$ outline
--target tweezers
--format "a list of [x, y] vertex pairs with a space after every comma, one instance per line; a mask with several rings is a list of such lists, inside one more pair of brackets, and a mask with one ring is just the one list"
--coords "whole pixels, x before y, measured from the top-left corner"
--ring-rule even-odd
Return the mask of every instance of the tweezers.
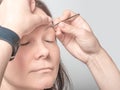
[[61, 23], [62, 22], [64, 22], [72, 18], [80, 15], [81, 14], [76, 14], [72, 16], [60, 21], [61, 22], [59, 22], [55, 24], [52, 22], [53, 26], [54, 27]]

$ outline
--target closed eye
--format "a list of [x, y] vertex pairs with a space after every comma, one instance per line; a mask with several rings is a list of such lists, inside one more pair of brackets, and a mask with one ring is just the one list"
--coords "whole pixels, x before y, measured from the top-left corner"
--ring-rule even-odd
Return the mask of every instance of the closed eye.
[[56, 41], [54, 40], [45, 40], [45, 42], [50, 43], [54, 43]]
[[21, 43], [20, 46], [24, 46], [29, 44], [31, 42], [24, 42], [26, 43]]

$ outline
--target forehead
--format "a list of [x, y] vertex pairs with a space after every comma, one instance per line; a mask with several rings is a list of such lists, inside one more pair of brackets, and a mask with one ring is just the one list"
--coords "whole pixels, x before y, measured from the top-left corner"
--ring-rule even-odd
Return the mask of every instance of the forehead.
[[26, 35], [23, 36], [25, 37], [29, 37], [35, 35], [39, 35], [37, 34], [42, 35], [43, 35], [47, 33], [48, 34], [54, 34], [55, 36], [55, 31], [51, 24], [47, 25], [44, 25], [40, 26], [35, 29], [30, 33]]

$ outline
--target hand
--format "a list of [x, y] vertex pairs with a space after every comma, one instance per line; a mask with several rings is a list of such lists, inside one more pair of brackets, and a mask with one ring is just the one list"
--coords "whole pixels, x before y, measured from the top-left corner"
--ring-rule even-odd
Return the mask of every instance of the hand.
[[0, 6], [0, 25], [8, 28], [14, 31], [15, 32], [21, 37], [25, 34], [29, 33], [33, 30], [40, 25], [46, 24], [49, 23], [50, 19], [50, 17], [49, 17], [40, 9], [35, 6], [35, 0], [3, 0], [3, 1]]
[[[74, 17], [74, 18], [69, 20], [65, 22], [62, 22], [56, 26], [55, 27], [56, 35], [58, 38], [69, 52], [75, 57], [85, 63], [87, 63], [89, 59], [91, 56], [92, 55], [97, 54], [101, 48], [100, 44], [99, 43], [91, 30], [91, 29], [84, 19], [79, 15], [79, 16]], [[75, 15], [75, 13], [71, 11], [67, 10], [69, 11], [65, 11], [62, 16], [56, 19], [55, 20], [54, 22], [55, 24], [65, 19], [71, 17], [69, 16]]]

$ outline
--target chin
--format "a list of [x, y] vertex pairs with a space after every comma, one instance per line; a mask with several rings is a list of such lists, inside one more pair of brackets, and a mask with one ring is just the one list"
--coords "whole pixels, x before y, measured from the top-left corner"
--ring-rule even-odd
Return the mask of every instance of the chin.
[[52, 87], [53, 87], [54, 83], [44, 83], [37, 85], [36, 87], [36, 84], [34, 88], [37, 90], [41, 90], [48, 89]]
[[37, 90], [42, 90], [47, 89], [53, 87], [53, 86], [55, 82], [55, 80], [51, 79], [45, 79], [41, 80], [38, 80], [34, 82], [33, 81], [31, 87], [32, 85], [34, 89], [35, 88]]

